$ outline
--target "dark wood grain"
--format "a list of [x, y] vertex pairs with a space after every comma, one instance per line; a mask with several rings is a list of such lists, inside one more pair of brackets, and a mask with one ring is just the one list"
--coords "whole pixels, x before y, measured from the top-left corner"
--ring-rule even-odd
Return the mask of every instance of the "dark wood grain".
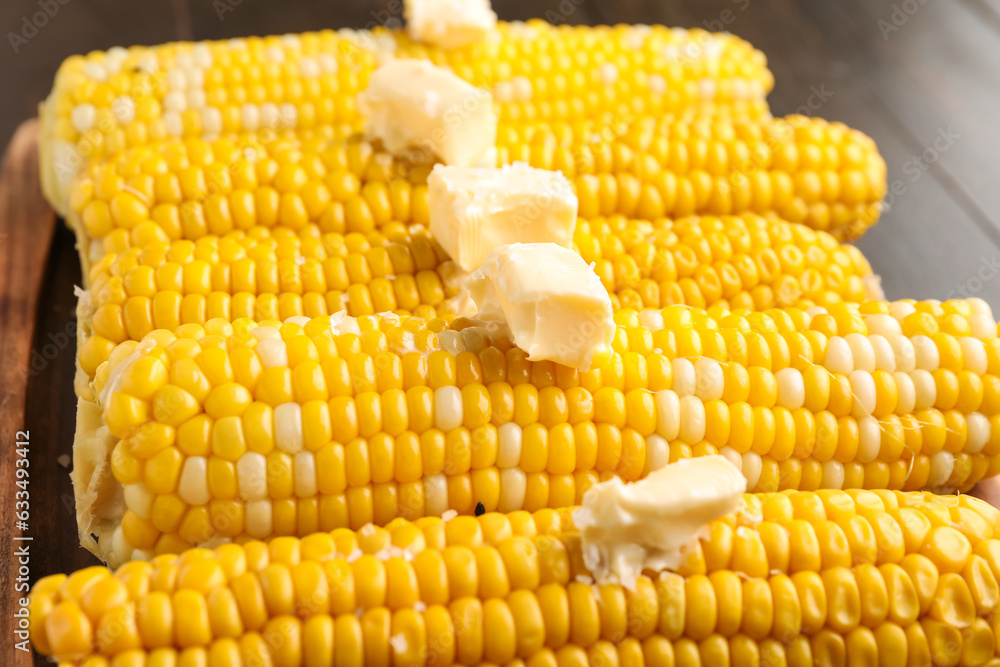
[[[579, 4], [553, 0], [493, 0], [499, 16], [509, 20], [548, 16], [565, 23], [653, 23], [730, 30], [764, 51], [778, 83], [769, 100], [777, 116], [802, 110], [819, 89], [829, 98], [809, 113], [844, 122], [873, 136], [887, 162], [890, 182], [898, 181], [902, 190], [877, 226], [859, 242], [890, 297], [941, 298], [970, 295], [983, 296], [1000, 314], [1000, 125], [995, 120], [1000, 97], [1000, 0], [959, 0], [949, 3], [920, 2], [919, 9], [896, 26], [892, 12], [903, 0], [585, 0]], [[60, 227], [53, 237], [52, 217], [25, 175], [32, 168], [30, 128], [10, 140], [0, 190], [0, 309], [0, 446], [5, 447], [0, 458], [0, 518], [10, 527], [9, 450], [14, 430], [26, 427], [32, 432], [32, 484], [47, 491], [40, 515], [33, 511], [40, 542], [32, 562], [32, 577], [96, 562], [76, 545], [68, 473], [57, 461], [72, 443], [74, 405], [72, 387], [74, 340], [63, 348], [57, 344], [73, 316], [72, 285], [80, 281], [72, 234]], [[67, 56], [118, 44], [157, 43], [178, 39], [211, 39], [345, 27], [368, 27], [401, 21], [397, 0], [222, 0], [228, 10], [211, 0], [68, 0], [42, 29], [15, 50], [7, 34], [21, 32], [24, 20], [39, 10], [38, 0], [3, 0], [0, 11], [0, 142], [6, 141], [49, 91], [58, 64]], [[950, 125], [960, 136], [923, 171], [915, 161]], [[979, 488], [978, 493], [1000, 504], [1000, 483]], [[25, 378], [33, 350], [44, 360], [34, 377]], [[30, 664], [8, 656], [8, 642], [0, 650], [1, 665]], [[0, 593], [0, 613], [7, 613], [14, 596]], [[14, 155], [21, 166], [13, 180], [7, 175]], [[10, 564], [7, 554], [0, 561], [6, 582]], [[52, 359], [45, 360], [46, 345], [58, 348]], [[13, 191], [20, 195], [12, 199], [1, 195]]]
[[[24, 574], [37, 577], [44, 543], [33, 541], [47, 525], [49, 492], [42, 477], [35, 474], [42, 455], [43, 444], [37, 431], [32, 433], [26, 418], [26, 398], [40, 290], [45, 274], [50, 245], [56, 224], [55, 215], [41, 195], [37, 179], [36, 121], [23, 124], [11, 141], [0, 167], [0, 279], [4, 288], [0, 291], [0, 441], [0, 528], [6, 541], [0, 552], [0, 573], [5, 589], [0, 596], [0, 615], [11, 620], [25, 594], [16, 587], [24, 582]], [[30, 665], [29, 655], [13, 648], [12, 628], [8, 620], [9, 631], [3, 645], [4, 665]], [[26, 458], [30, 475], [26, 489], [17, 485], [16, 473], [19, 443], [27, 441], [30, 454]], [[18, 506], [17, 510], [30, 512], [25, 531], [15, 513], [16, 494], [26, 490], [30, 493], [27, 499], [22, 492], [19, 498], [30, 503], [30, 507]], [[23, 558], [14, 552], [27, 547], [27, 563], [17, 562]], [[27, 574], [19, 568], [26, 564]], [[31, 541], [19, 541], [27, 536]]]

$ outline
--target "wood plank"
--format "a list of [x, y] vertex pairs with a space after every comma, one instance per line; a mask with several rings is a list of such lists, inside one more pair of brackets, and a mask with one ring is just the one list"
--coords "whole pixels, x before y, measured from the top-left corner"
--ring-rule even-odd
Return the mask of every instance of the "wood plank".
[[[216, 0], [212, 2], [198, 2], [191, 5], [194, 39], [218, 39], [249, 35], [292, 33], [329, 28], [371, 28], [382, 25], [402, 26], [402, 0], [377, 0], [370, 2], [360, 0], [332, 3], [327, 0], [302, 0], [298, 2], [282, 4], [280, 11], [267, 12], [259, 11], [260, 6], [231, 0]], [[524, 20], [548, 16], [556, 23], [582, 24], [599, 22], [601, 18], [597, 13], [595, 3], [566, 0], [544, 0], [537, 2], [530, 0], [498, 0], [492, 5], [502, 20]]]
[[[925, 163], [933, 163], [929, 170], [994, 244], [985, 255], [990, 258], [1000, 238], [1000, 191], [996, 187], [996, 158], [993, 147], [1000, 144], [1000, 132], [992, 112], [1000, 103], [1000, 71], [992, 54], [1000, 50], [1000, 34], [961, 2], [942, 6], [929, 2], [904, 20], [860, 1], [852, 11], [828, 4], [812, 3], [803, 5], [815, 23], [825, 25], [843, 58], [859, 69], [864, 67], [878, 103], [897, 118], [911, 138], [915, 153], [925, 154]], [[926, 233], [933, 225], [945, 227], [948, 233], [959, 235], [965, 232], [949, 218], [927, 219], [921, 218], [918, 233]], [[982, 262], [967, 265], [961, 282], [976, 281]], [[1000, 302], [997, 291], [984, 290], [995, 308]], [[939, 259], [948, 267], [956, 262], [942, 252]], [[951, 127], [951, 144], [941, 138]], [[913, 161], [907, 166], [910, 170], [923, 168]]]
[[[19, 536], [40, 537], [39, 529], [44, 522], [49, 494], [41, 478], [33, 475], [41, 461], [39, 455], [44, 444], [30, 433], [31, 425], [25, 419], [26, 397], [30, 364], [35, 351], [32, 346], [39, 294], [46, 268], [47, 257], [56, 223], [55, 215], [44, 200], [38, 187], [37, 166], [37, 121], [29, 121], [21, 126], [11, 142], [0, 167], [0, 284], [4, 285], [0, 293], [0, 389], [0, 524], [5, 534], [17, 540]], [[19, 595], [15, 595], [15, 581], [23, 572], [13, 551], [23, 544], [14, 540], [0, 553], [0, 579], [7, 583], [7, 590], [0, 597], [0, 615], [11, 620], [18, 608]], [[28, 528], [22, 531], [15, 513], [16, 493], [23, 490], [17, 486], [17, 441], [29, 441]], [[9, 640], [4, 643], [5, 665], [30, 665], [30, 654], [15, 650]], [[38, 572], [36, 556], [40, 557], [45, 548], [40, 540], [22, 542], [30, 549], [28, 576]]]
[[[32, 446], [31, 483], [34, 489], [46, 491], [40, 508], [32, 507], [32, 517], [37, 525], [32, 531], [37, 549], [31, 563], [33, 580], [48, 575], [101, 564], [92, 554], [79, 546], [72, 486], [68, 465], [71, 460], [75, 426], [76, 399], [73, 387], [73, 375], [76, 345], [75, 315], [76, 299], [73, 286], [82, 283], [73, 232], [59, 222], [49, 256], [48, 267], [38, 302], [42, 304], [36, 325], [33, 347], [42, 357], [36, 364], [40, 368], [28, 381], [24, 425], [30, 429]], [[36, 656], [38, 667], [49, 663]]]
[[[898, 181], [905, 194], [896, 197], [879, 223], [858, 244], [881, 276], [889, 298], [942, 298], [959, 295], [966, 286], [995, 305], [1000, 303], [1000, 280], [981, 284], [975, 272], [991, 263], [995, 252], [1000, 259], [1000, 244], [978, 210], [952, 188], [952, 177], [941, 169], [942, 160], [913, 180], [914, 161], [935, 138], [938, 126], [931, 124], [922, 134], [911, 131], [879, 95], [879, 84], [869, 73], [883, 66], [891, 77], [894, 70], [872, 56], [864, 60], [845, 54], [824, 24], [799, 10], [804, 3], [775, 2], [772, 6], [752, 6], [717, 0], [703, 3], [682, 2], [665, 5], [650, 3], [658, 21], [687, 26], [706, 26], [723, 17], [730, 20], [726, 28], [743, 37], [766, 53], [777, 83], [770, 100], [775, 115], [804, 111], [857, 127], [875, 139], [888, 165], [889, 182]], [[816, 91], [829, 98], [819, 105]]]
[[962, 0], [968, 5], [970, 10], [978, 14], [982, 19], [990, 24], [1000, 34], [1000, 0]]

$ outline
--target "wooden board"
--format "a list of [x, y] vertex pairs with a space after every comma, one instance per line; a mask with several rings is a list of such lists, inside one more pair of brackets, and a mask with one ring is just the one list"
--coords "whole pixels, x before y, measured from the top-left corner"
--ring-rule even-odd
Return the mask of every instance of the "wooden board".
[[[895, 0], [826, 2], [810, 0], [617, 0], [611, 1], [493, 0], [501, 19], [562, 16], [566, 23], [661, 23], [686, 27], [724, 27], [764, 50], [778, 82], [769, 100], [776, 114], [792, 113], [801, 107], [816, 86], [826, 85], [835, 94], [815, 113], [856, 126], [875, 138], [888, 164], [890, 180], [904, 180], [907, 190], [859, 245], [881, 275], [889, 297], [946, 298], [971, 280], [985, 261], [1000, 253], [1000, 190], [993, 185], [1000, 177], [995, 156], [1000, 136], [992, 111], [1000, 106], [1000, 0], [962, 0], [944, 5], [926, 4], [886, 39], [879, 31], [879, 20], [891, 14]], [[38, 191], [34, 122], [28, 121], [11, 138], [0, 173], [0, 519], [7, 535], [15, 535], [15, 432], [28, 429], [30, 446], [30, 579], [98, 562], [77, 544], [68, 469], [58, 462], [71, 451], [75, 406], [72, 377], [75, 342], [73, 286], [81, 283], [73, 236], [53, 215]], [[209, 39], [344, 26], [360, 27], [399, 18], [398, 0], [291, 0], [270, 4], [224, 1], [233, 11], [219, 11], [220, 3], [161, 0], [133, 3], [120, 0], [70, 2], [19, 52], [0, 55], [0, 88], [18, 93], [0, 97], [0, 142], [21, 119], [28, 117], [50, 87], [57, 64], [67, 56], [117, 44], [156, 43], [177, 39]], [[913, 183], [904, 165], [925, 150], [940, 128], [953, 123], [963, 137]], [[0, 581], [11, 582], [0, 596], [0, 614], [10, 620], [16, 608], [14, 548], [0, 549]], [[0, 4], [0, 26], [13, 30], [38, 7], [37, 0], [6, 0]], [[49, 664], [14, 650], [9, 640], [0, 647], [0, 665]], [[1000, 280], [991, 280], [977, 292], [1000, 312]], [[1000, 482], [976, 490], [995, 504], [1000, 503]]]

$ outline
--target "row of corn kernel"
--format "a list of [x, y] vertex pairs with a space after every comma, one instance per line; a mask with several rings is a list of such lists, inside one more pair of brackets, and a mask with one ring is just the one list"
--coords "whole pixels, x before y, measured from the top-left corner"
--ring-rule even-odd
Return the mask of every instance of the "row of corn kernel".
[[[304, 655], [331, 654], [342, 641], [363, 635], [338, 633], [342, 625], [373, 630], [352, 649], [403, 654], [417, 642], [421, 665], [427, 651], [423, 633], [430, 622], [452, 636], [454, 655], [489, 659], [537, 656], [548, 642], [592, 652], [605, 650], [603, 640], [659, 640], [658, 651], [687, 651], [710, 664], [728, 664], [731, 647], [745, 657], [766, 646], [795, 653], [790, 665], [852, 653], [856, 659], [876, 659], [882, 650], [933, 656], [936, 661], [965, 654], [968, 664], [985, 664], [993, 651], [993, 617], [1000, 597], [997, 573], [1000, 545], [991, 537], [999, 519], [995, 509], [975, 500], [941, 499], [915, 494], [827, 492], [747, 497], [747, 509], [765, 521], [744, 523], [738, 513], [712, 522], [699, 551], [675, 574], [639, 578], [633, 591], [614, 585], [594, 585], [582, 561], [581, 546], [562, 513], [541, 512], [534, 521], [524, 515], [436, 520], [315, 536], [201, 550], [126, 565], [113, 574], [100, 567], [42, 579], [31, 594], [33, 638], [41, 651], [65, 657], [97, 651], [106, 656], [164, 647], [217, 652], [232, 664], [241, 664], [248, 646], [280, 664], [302, 665]], [[485, 638], [492, 633], [507, 641], [494, 643]], [[731, 536], [732, 552], [726, 553], [725, 536]]]

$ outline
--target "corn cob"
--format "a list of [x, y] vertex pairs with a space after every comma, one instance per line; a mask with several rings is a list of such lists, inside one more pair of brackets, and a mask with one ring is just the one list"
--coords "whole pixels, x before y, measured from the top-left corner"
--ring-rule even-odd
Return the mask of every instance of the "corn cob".
[[570, 506], [596, 481], [614, 475], [630, 482], [677, 459], [721, 453], [742, 470], [751, 491], [834, 488], [969, 489], [977, 480], [1000, 471], [1000, 350], [996, 324], [982, 300], [944, 302], [877, 302], [755, 312], [682, 308], [617, 312], [618, 329], [609, 361], [584, 373], [549, 362], [531, 362], [503, 334], [461, 318], [452, 322], [391, 317], [293, 319], [289, 322], [190, 324], [117, 345], [96, 371], [91, 399], [81, 399], [73, 470], [81, 532], [85, 546], [112, 562], [202, 543], [216, 536], [264, 538], [444, 513], [470, 514], [480, 501], [488, 512]]
[[[562, 170], [573, 180], [584, 219], [617, 213], [649, 220], [698, 214], [722, 215], [773, 212], [786, 219], [846, 237], [856, 236], [875, 220], [885, 188], [885, 165], [866, 136], [838, 125], [810, 119], [673, 123], [650, 128], [648, 123], [632, 123], [618, 136], [579, 130], [557, 139], [543, 130], [509, 138], [499, 147], [502, 161], [525, 160], [541, 168]], [[186, 140], [129, 150], [88, 167], [72, 184], [68, 222], [77, 230], [84, 266], [104, 255], [157, 240], [195, 239], [257, 224], [297, 229], [310, 222], [323, 224], [325, 231], [369, 231], [393, 223], [427, 223], [427, 165], [410, 165], [356, 138], [348, 141], [214, 141]]]
[[[424, 230], [390, 241], [380, 232], [323, 233], [323, 224], [296, 230], [256, 227], [219, 237], [205, 236], [196, 241], [155, 242], [104, 258], [91, 269], [91, 290], [82, 296], [78, 313], [81, 336], [81, 396], [99, 364], [105, 361], [114, 344], [141, 338], [154, 329], [173, 329], [182, 324], [203, 324], [210, 319], [284, 320], [294, 316], [318, 317], [342, 310], [355, 317], [385, 312], [429, 318], [454, 315], [461, 306], [459, 270]], [[615, 309], [662, 308], [676, 303], [703, 308], [718, 305], [757, 310], [788, 306], [831, 305], [842, 300], [859, 302], [875, 295], [868, 263], [854, 246], [840, 246], [827, 234], [748, 213], [741, 218], [693, 217], [672, 222], [662, 219], [652, 222], [627, 220], [620, 216], [579, 222], [574, 245], [608, 288]]]
[[702, 214], [722, 215], [772, 211], [788, 221], [801, 223], [846, 241], [856, 238], [877, 221], [886, 191], [886, 166], [869, 136], [838, 123], [800, 116], [774, 119], [752, 120], [699, 119], [691, 121], [645, 118], [629, 123], [560, 123], [500, 126], [497, 151], [501, 162], [525, 161], [538, 168], [561, 170], [575, 180], [582, 218], [616, 212], [648, 218]]
[[415, 44], [403, 32], [379, 29], [373, 32], [344, 30], [235, 40], [114, 49], [68, 58], [58, 72], [53, 91], [42, 106], [40, 147], [44, 190], [55, 208], [65, 215], [68, 181], [87, 161], [172, 137], [212, 137], [287, 130], [308, 135], [318, 130], [340, 133], [361, 128], [354, 95], [366, 87], [369, 75], [380, 60], [392, 56], [425, 58], [450, 67], [460, 76], [481, 87], [495, 89], [500, 117], [516, 121], [592, 117], [607, 111], [622, 119], [638, 114], [657, 115], [688, 112], [767, 116], [765, 97], [774, 83], [763, 55], [733, 35], [662, 28], [554, 27], [538, 20], [525, 24], [500, 24], [499, 40], [448, 51]]
[[785, 665], [961, 665], [995, 667], [1000, 597], [1000, 511], [974, 498], [885, 491], [827, 491], [745, 495], [741, 511], [712, 522], [676, 571], [646, 572], [631, 590], [615, 584], [596, 584], [584, 563], [581, 543], [568, 509], [394, 522], [381, 529], [370, 525], [355, 533], [347, 530], [189, 551], [126, 564], [113, 573], [98, 567], [40, 579], [30, 595], [30, 635], [37, 650], [72, 665], [210, 665], [216, 667], [354, 664], [407, 665], [489, 664], [546, 667], [595, 664], [712, 666]]

